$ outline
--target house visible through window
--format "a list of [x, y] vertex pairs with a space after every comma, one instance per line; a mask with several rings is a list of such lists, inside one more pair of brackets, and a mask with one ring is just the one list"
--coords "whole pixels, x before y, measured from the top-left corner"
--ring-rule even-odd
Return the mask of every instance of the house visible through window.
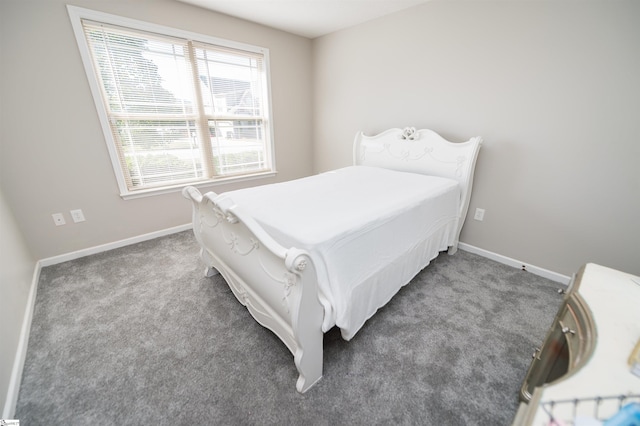
[[189, 33], [69, 6], [69, 11], [92, 88], [107, 140], [122, 194], [127, 195], [153, 190], [179, 187], [187, 184], [267, 174], [274, 172], [268, 90], [268, 50]]

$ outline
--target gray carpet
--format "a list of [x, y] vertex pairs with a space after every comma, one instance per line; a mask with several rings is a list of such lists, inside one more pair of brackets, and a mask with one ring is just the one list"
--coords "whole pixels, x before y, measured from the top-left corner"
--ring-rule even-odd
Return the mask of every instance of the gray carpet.
[[290, 352], [272, 333], [255, 322], [220, 277], [204, 278], [197, 254], [199, 249], [191, 232], [184, 232], [42, 269], [16, 416], [23, 425], [207, 425], [335, 425], [339, 424], [510, 425], [517, 408], [517, 394], [535, 347], [541, 343], [561, 301], [555, 283], [460, 250], [455, 256], [441, 254], [364, 326], [351, 342], [344, 342], [335, 328], [325, 335], [324, 378], [304, 396], [295, 391], [297, 373]]

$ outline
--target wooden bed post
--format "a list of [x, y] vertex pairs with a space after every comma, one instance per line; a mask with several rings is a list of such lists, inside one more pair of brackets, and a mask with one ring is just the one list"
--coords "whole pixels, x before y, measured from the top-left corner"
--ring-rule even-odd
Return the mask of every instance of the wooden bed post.
[[287, 251], [285, 259], [285, 266], [295, 275], [296, 279], [291, 288], [292, 303], [289, 305], [293, 308], [292, 317], [292, 326], [297, 346], [294, 351], [294, 361], [297, 369], [300, 374], [296, 384], [297, 391], [301, 393], [305, 392], [321, 379], [323, 367], [323, 337], [322, 324], [324, 311], [319, 299], [319, 290], [317, 286], [317, 275], [312, 260], [306, 252], [293, 248]]

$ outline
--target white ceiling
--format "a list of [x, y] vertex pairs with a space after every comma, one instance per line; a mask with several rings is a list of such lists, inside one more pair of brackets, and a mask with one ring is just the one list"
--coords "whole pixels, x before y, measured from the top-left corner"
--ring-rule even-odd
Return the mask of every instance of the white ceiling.
[[268, 26], [306, 37], [313, 38], [368, 21], [430, 0], [178, 0], [183, 2], [195, 5], [222, 13]]

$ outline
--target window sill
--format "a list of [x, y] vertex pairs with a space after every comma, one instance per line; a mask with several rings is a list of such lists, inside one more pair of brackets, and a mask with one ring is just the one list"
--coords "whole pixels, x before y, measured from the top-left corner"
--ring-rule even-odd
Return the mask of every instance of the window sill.
[[186, 186], [202, 187], [207, 186], [207, 187], [252, 180], [263, 179], [276, 176], [277, 174], [277, 170], [249, 175], [228, 177], [226, 178], [220, 178], [213, 180], [199, 181], [171, 186], [167, 186], [142, 190], [125, 192], [121, 193], [120, 196], [125, 200], [129, 200], [165, 194], [179, 192]]

